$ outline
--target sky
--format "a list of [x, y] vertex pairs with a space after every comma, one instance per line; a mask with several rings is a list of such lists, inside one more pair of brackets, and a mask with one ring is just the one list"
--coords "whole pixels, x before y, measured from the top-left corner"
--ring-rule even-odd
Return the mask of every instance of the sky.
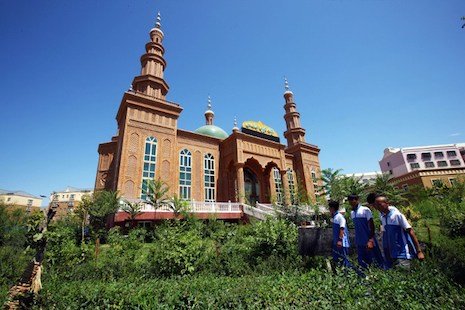
[[322, 168], [340, 168], [345, 173], [377, 171], [385, 148], [465, 142], [465, 29], [460, 18], [465, 15], [465, 0], [357, 0], [247, 1], [243, 0], [151, 1], [146, 0], [78, 1], [46, 0], [40, 1], [0, 0], [0, 90], [1, 94], [0, 151], [0, 189], [27, 191], [35, 195], [48, 195], [67, 186], [93, 189], [98, 159], [97, 147], [116, 133], [115, 117], [123, 94], [140, 70], [140, 59], [159, 10], [162, 14], [166, 65], [165, 78], [170, 87], [167, 99], [180, 104], [184, 109], [178, 123], [179, 128], [193, 131], [205, 123], [203, 114], [210, 94], [215, 114], [215, 124], [230, 133], [235, 115], [239, 121], [260, 120], [276, 130], [284, 143], [284, 75], [288, 78], [306, 134], [306, 141], [321, 147], [320, 162]]

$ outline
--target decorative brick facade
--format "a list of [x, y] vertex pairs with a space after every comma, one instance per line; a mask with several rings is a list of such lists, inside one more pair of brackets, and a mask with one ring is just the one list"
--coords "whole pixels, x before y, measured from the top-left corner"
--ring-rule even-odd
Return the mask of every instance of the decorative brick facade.
[[[118, 190], [122, 196], [128, 199], [139, 199], [143, 193], [144, 179], [150, 178], [161, 179], [170, 187], [170, 193], [181, 195], [180, 184], [188, 184], [190, 196], [186, 199], [198, 201], [206, 201], [206, 156], [213, 159], [214, 188], [214, 201], [255, 202], [271, 203], [277, 193], [277, 187], [281, 186], [282, 196], [281, 203], [290, 203], [290, 183], [296, 190], [298, 181], [311, 197], [315, 198], [314, 179], [311, 172], [319, 173], [320, 168], [318, 156], [319, 148], [304, 141], [305, 130], [301, 127], [300, 115], [297, 111], [293, 96], [286, 82], [285, 103], [284, 107], [287, 130], [284, 134], [288, 141], [287, 145], [280, 144], [275, 137], [267, 139], [266, 134], [273, 129], [255, 135], [242, 132], [236, 127], [229, 136], [221, 129], [213, 125], [213, 113], [210, 102], [205, 114], [206, 124], [200, 133], [178, 129], [177, 121], [182, 111], [181, 105], [165, 100], [169, 88], [163, 77], [166, 62], [163, 57], [164, 51], [162, 44], [164, 35], [158, 17], [156, 25], [150, 32], [150, 42], [146, 44], [146, 52], [141, 58], [141, 74], [134, 78], [131, 89], [124, 93], [116, 118], [118, 126], [118, 134], [109, 142], [100, 144], [98, 149], [99, 157], [95, 186], [95, 190]], [[189, 159], [181, 158], [181, 152], [188, 154]], [[179, 168], [186, 163], [191, 166], [183, 167]], [[211, 128], [212, 135], [207, 134]]]

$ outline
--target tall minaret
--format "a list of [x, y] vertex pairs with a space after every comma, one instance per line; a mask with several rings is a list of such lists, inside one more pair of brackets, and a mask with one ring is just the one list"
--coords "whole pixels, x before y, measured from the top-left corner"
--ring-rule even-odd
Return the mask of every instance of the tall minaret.
[[300, 115], [297, 111], [293, 96], [293, 92], [289, 90], [289, 85], [287, 80], [285, 77], [285, 90], [284, 94], [285, 102], [284, 108], [286, 113], [285, 113], [284, 117], [286, 124], [287, 129], [284, 133], [285, 139], [286, 137], [288, 144], [288, 148], [300, 142], [305, 142], [305, 129], [301, 127]]
[[206, 125], [213, 125], [214, 112], [212, 110], [211, 99], [209, 95], [208, 98], [207, 109], [204, 114], [205, 116], [206, 121]]
[[162, 43], [164, 35], [161, 29], [161, 18], [160, 13], [158, 13], [155, 27], [150, 30], [150, 41], [145, 45], [146, 53], [142, 55], [140, 60], [142, 68], [139, 76], [135, 77], [132, 83], [132, 87], [134, 91], [143, 93], [147, 95], [161, 99], [165, 99], [166, 94], [168, 93], [169, 87], [163, 78], [163, 74], [166, 67], [166, 60], [163, 58], [164, 50]]

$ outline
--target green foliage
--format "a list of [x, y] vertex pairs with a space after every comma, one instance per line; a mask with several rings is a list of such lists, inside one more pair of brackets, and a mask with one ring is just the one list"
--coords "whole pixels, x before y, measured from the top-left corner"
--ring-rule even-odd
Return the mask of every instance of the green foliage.
[[202, 238], [201, 231], [195, 227], [185, 227], [189, 225], [184, 222], [175, 222], [171, 225], [166, 225], [160, 228], [156, 232], [156, 238], [155, 242], [159, 246], [150, 248], [150, 252], [152, 263], [152, 268], [157, 268], [153, 272], [162, 276], [191, 274], [202, 270], [210, 264], [215, 262], [216, 257], [216, 253], [213, 240], [206, 238]]
[[[98, 238], [105, 237], [106, 233], [105, 227], [107, 222], [108, 216], [116, 212], [119, 208], [119, 195], [117, 191], [107, 191], [103, 190], [94, 192], [91, 197], [85, 196], [76, 213], [80, 220], [81, 229], [83, 234], [87, 219], [89, 216], [89, 221], [94, 233]], [[80, 237], [84, 240], [84, 235]]]
[[45, 257], [47, 266], [53, 267], [56, 272], [65, 274], [85, 259], [85, 254], [77, 244], [79, 243], [79, 223], [73, 218], [69, 217], [62, 220], [54, 222], [48, 226], [48, 230], [46, 234], [47, 242], [46, 255]]
[[205, 274], [163, 279], [153, 279], [142, 281], [123, 280], [114, 282], [94, 281], [75, 281], [63, 282], [58, 279], [47, 279], [45, 287], [36, 306], [48, 309], [201, 309], [330, 309], [338, 308], [355, 309], [438, 309], [465, 308], [465, 291], [451, 282], [433, 266], [425, 264], [410, 273], [392, 270], [388, 272], [373, 270], [368, 272], [369, 277], [363, 280], [352, 272], [339, 270], [334, 274], [321, 270], [312, 270], [305, 272], [293, 272], [277, 273], [270, 271], [265, 275], [245, 275], [241, 277], [218, 276]]
[[462, 204], [456, 205], [450, 205], [444, 209], [441, 218], [440, 216], [440, 221], [441, 231], [446, 235], [452, 238], [461, 237], [465, 237], [465, 202], [460, 203]]
[[342, 202], [346, 195], [346, 193], [343, 182], [340, 181], [344, 178], [340, 173], [342, 169], [333, 170], [332, 168], [329, 168], [321, 170], [320, 180], [323, 185], [319, 189], [320, 195], [329, 195], [330, 199], [337, 201]]
[[399, 206], [407, 204], [407, 200], [405, 197], [405, 192], [401, 190], [389, 182], [391, 175], [389, 174], [381, 174], [376, 177], [374, 184], [368, 188], [369, 191], [379, 193], [385, 195], [389, 202], [393, 205]]
[[133, 202], [126, 200], [125, 200], [123, 205], [121, 209], [128, 214], [131, 222], [135, 222], [134, 221], [138, 215], [142, 213], [142, 203], [140, 202]]
[[[297, 225], [299, 225], [310, 220], [311, 216], [307, 213], [309, 212], [304, 211], [303, 206], [295, 205], [284, 206], [276, 205], [275, 207], [277, 211], [281, 211], [282, 212], [278, 212], [278, 218], [280, 218], [293, 223]], [[315, 207], [318, 208], [318, 206]]]
[[183, 199], [179, 197], [175, 194], [169, 201], [167, 205], [174, 213], [177, 217], [177, 215], [181, 215], [185, 218], [189, 218], [190, 217], [190, 213], [188, 211], [188, 202]]
[[433, 246], [431, 256], [438, 265], [438, 266], [445, 274], [453, 279], [458, 283], [465, 284], [465, 238], [459, 238], [451, 239], [444, 236], [438, 236]]
[[407, 219], [410, 223], [419, 221], [421, 219], [421, 215], [420, 212], [416, 211], [412, 206], [406, 206], [400, 208], [401, 213], [404, 214]]
[[42, 214], [27, 214], [24, 210], [12, 208], [0, 202], [0, 303], [3, 303], [7, 295], [9, 288], [19, 280], [27, 265], [32, 258], [34, 252], [32, 249], [36, 244], [40, 237], [37, 233], [38, 225], [42, 218]]
[[167, 198], [167, 194], [169, 190], [169, 188], [167, 184], [163, 181], [160, 179], [156, 179], [158, 180], [147, 180], [147, 202], [154, 206], [157, 209], [169, 203], [169, 199]]

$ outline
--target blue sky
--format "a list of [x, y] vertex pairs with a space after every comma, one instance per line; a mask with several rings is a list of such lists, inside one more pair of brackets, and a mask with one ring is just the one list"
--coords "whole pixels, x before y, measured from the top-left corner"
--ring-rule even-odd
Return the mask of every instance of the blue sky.
[[378, 163], [384, 148], [461, 142], [465, 141], [465, 34], [460, 17], [465, 15], [465, 0], [323, 0], [301, 1], [62, 1], [4, 1], [0, 2], [0, 73], [1, 108], [0, 137], [0, 188], [24, 190], [37, 195], [70, 186], [90, 188], [94, 186], [98, 144], [108, 140], [116, 131], [115, 115], [123, 93], [140, 70], [139, 60], [157, 12], [161, 10], [167, 63], [165, 77], [171, 88], [167, 98], [185, 107], [179, 122], [179, 128], [193, 130], [203, 125], [207, 96], [211, 94], [216, 124], [230, 133], [235, 115], [239, 121], [260, 120], [282, 133], [285, 129], [283, 103], [283, 76], [287, 76], [307, 133], [306, 140], [321, 147], [320, 160], [322, 167], [342, 168], [347, 173], [379, 170]]

